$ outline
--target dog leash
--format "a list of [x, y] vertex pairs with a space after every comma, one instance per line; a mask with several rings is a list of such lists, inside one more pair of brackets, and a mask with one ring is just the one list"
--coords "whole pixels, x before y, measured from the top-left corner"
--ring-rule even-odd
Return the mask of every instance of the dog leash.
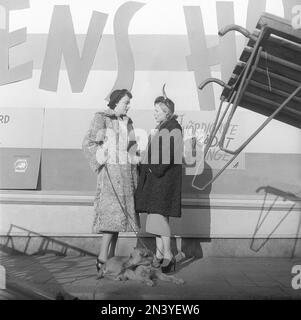
[[138, 241], [146, 249], [151, 251], [141, 238], [138, 235], [138, 233], [133, 226], [131, 222], [131, 220], [135, 223], [134, 219], [132, 218], [126, 210], [126, 209], [122, 204], [120, 200], [117, 192], [115, 188], [111, 178], [108, 170], [107, 165], [105, 165], [105, 169], [107, 173], [108, 177], [114, 193], [122, 210], [122, 211], [128, 222], [132, 230], [135, 234]]
[[[111, 178], [106, 164], [104, 166], [109, 180], [112, 187], [114, 193], [122, 210], [122, 211], [128, 222], [131, 228], [135, 234], [138, 241], [139, 242], [141, 243], [144, 248], [151, 251], [143, 241], [138, 235], [138, 233], [133, 226], [130, 220], [131, 220], [135, 223], [134, 219], [130, 216], [122, 204], [120, 200], [117, 192], [115, 188]], [[98, 281], [93, 292], [92, 297], [94, 301], [96, 298], [96, 292], [97, 292], [100, 285], [100, 281]]]

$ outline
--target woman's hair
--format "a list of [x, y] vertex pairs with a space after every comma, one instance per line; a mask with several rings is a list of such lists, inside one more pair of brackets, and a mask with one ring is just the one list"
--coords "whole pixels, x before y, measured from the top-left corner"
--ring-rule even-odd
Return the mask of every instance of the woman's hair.
[[131, 100], [132, 96], [131, 92], [126, 89], [121, 89], [119, 90], [115, 90], [111, 93], [110, 98], [108, 105], [111, 109], [115, 109], [116, 105], [123, 97], [127, 95]]
[[154, 102], [154, 106], [156, 104], [164, 104], [167, 108], [169, 111], [170, 115], [173, 115], [174, 113], [174, 103], [171, 99], [167, 98], [164, 97], [164, 96], [160, 96], [156, 98]]

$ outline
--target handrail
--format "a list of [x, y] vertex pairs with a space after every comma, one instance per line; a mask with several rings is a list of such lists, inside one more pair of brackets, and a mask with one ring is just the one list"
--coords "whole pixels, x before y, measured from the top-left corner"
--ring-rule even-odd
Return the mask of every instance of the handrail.
[[[203, 90], [208, 84], [213, 82], [218, 84], [224, 88], [230, 90], [232, 90], [232, 87], [228, 85], [224, 82], [222, 80], [215, 78], [209, 78], [205, 80], [199, 85], [198, 89]], [[226, 98], [226, 97], [222, 95], [221, 98], [223, 100], [227, 99]]]
[[250, 40], [257, 41], [257, 37], [253, 35], [252, 34], [252, 33], [245, 28], [235, 24], [231, 24], [225, 27], [220, 30], [219, 30], [218, 34], [219, 36], [223, 36], [227, 34], [228, 32], [232, 31], [236, 31], [240, 33]]

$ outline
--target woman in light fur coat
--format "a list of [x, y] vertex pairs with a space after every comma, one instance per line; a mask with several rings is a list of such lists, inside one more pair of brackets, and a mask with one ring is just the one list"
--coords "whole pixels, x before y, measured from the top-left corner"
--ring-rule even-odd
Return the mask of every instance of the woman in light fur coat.
[[135, 213], [134, 202], [134, 193], [137, 186], [137, 171], [136, 164], [138, 159], [136, 155], [137, 144], [136, 144], [132, 120], [126, 115], [129, 108], [132, 95], [127, 89], [113, 91], [108, 104], [108, 108], [101, 112], [96, 112], [89, 129], [83, 140], [83, 151], [92, 169], [97, 175], [97, 182], [96, 193], [94, 201], [94, 207], [95, 213], [93, 225], [93, 232], [103, 234], [99, 255], [96, 264], [97, 271], [99, 271], [103, 263], [114, 254], [119, 231], [120, 232], [137, 232], [140, 226], [138, 214]]

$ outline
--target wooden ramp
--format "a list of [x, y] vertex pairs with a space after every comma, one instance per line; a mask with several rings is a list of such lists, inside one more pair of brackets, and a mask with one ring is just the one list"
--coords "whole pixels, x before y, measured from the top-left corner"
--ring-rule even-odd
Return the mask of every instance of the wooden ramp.
[[[270, 14], [264, 13], [261, 17], [254, 32], [250, 32], [244, 28], [237, 25], [230, 25], [219, 31], [219, 35], [223, 36], [229, 32], [234, 31], [239, 32], [249, 39], [227, 84], [216, 78], [210, 78], [206, 80], [198, 87], [202, 90], [208, 83], [215, 82], [224, 88], [221, 95], [221, 101], [212, 130], [205, 146], [204, 156], [205, 158], [217, 133], [224, 122], [224, 127], [219, 144], [220, 150], [233, 155], [232, 159], [207, 183], [203, 186], [196, 186], [196, 176], [193, 180], [192, 185], [199, 190], [203, 190], [215, 181], [243, 150], [261, 131], [271, 121], [275, 119], [300, 129], [301, 125], [301, 29], [294, 29], [289, 21]], [[239, 106], [261, 114], [268, 117], [264, 122], [242, 145], [235, 150], [228, 149], [224, 146], [226, 136], [235, 112]], [[222, 108], [226, 102], [226, 108]]]
[[[284, 102], [301, 83], [301, 30], [294, 30], [289, 21], [269, 14], [264, 14], [260, 19], [250, 41], [244, 49], [229, 81], [227, 84], [231, 89], [225, 88], [222, 94], [228, 102], [242, 83], [247, 66], [251, 66], [242, 88], [240, 92], [241, 96], [238, 102], [238, 106], [246, 108], [264, 115], [269, 116]], [[301, 92], [298, 92], [291, 100], [274, 118], [290, 125], [301, 128]]]

